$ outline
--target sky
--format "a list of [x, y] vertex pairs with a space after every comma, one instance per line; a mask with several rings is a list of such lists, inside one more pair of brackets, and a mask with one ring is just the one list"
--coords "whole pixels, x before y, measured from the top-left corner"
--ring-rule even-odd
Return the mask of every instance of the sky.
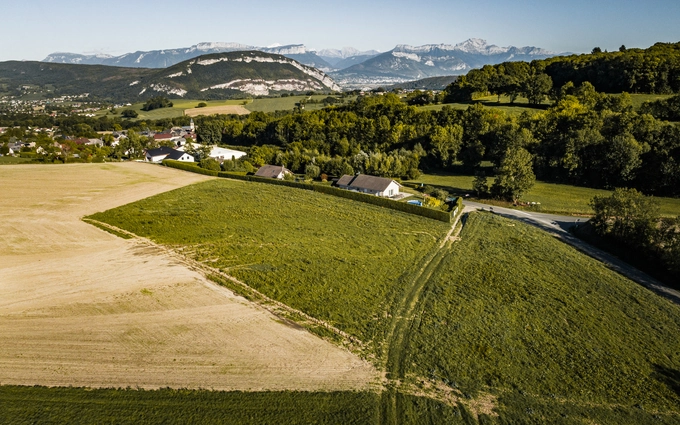
[[596, 46], [604, 50], [616, 50], [620, 46], [645, 48], [657, 42], [680, 42], [680, 0], [423, 0], [360, 1], [294, 0], [283, 1], [177, 0], [152, 1], [144, 0], [85, 1], [67, 0], [6, 1], [3, 7], [3, 33], [0, 37], [0, 60], [41, 60], [53, 52], [124, 54], [129, 52], [187, 47], [200, 42], [235, 42], [256, 46], [303, 44], [312, 49], [354, 47], [363, 50], [389, 51], [397, 44], [455, 44], [471, 38], [479, 38], [500, 46], [536, 46], [555, 52], [589, 53]]

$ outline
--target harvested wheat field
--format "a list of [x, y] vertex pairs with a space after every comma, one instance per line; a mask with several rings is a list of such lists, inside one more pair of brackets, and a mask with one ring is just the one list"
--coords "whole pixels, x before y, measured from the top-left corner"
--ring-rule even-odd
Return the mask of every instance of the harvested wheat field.
[[84, 216], [206, 179], [202, 176], [154, 165], [137, 163], [106, 164], [22, 165], [0, 167], [0, 347], [0, 384], [106, 387], [178, 387], [235, 390], [291, 389], [310, 390], [364, 389], [377, 379], [373, 367], [348, 352], [299, 329], [284, 324], [268, 312], [208, 280], [162, 250], [136, 239], [121, 239], [79, 220]]
[[250, 114], [251, 111], [240, 105], [224, 105], [222, 106], [218, 106], [198, 108], [187, 109], [184, 111], [184, 115], [192, 117], [202, 115], [227, 114], [246, 115]]

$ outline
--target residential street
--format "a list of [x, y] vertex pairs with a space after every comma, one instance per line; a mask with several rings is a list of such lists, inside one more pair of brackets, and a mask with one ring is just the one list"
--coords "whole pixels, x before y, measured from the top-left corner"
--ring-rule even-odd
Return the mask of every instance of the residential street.
[[489, 211], [507, 218], [518, 220], [540, 228], [550, 233], [564, 242], [571, 245], [580, 251], [604, 263], [611, 269], [646, 287], [656, 293], [680, 305], [680, 291], [672, 289], [652, 277], [614, 256], [591, 245], [573, 236], [568, 232], [569, 228], [587, 220], [583, 218], [550, 214], [529, 212], [495, 206], [474, 202], [464, 201], [465, 212], [477, 210]]

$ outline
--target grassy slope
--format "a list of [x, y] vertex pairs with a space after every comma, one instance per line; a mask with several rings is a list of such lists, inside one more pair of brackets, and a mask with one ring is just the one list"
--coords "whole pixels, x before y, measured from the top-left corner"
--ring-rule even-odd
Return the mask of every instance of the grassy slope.
[[649, 292], [535, 228], [488, 214], [472, 213], [453, 251], [430, 281], [418, 325], [410, 335], [410, 373], [445, 383], [466, 393], [489, 390], [500, 395], [502, 416], [526, 418], [526, 405], [548, 417], [536, 423], [551, 422], [565, 415], [581, 411], [593, 419], [611, 419], [623, 413], [615, 423], [640, 423], [624, 418], [643, 409], [644, 421], [651, 420], [650, 412], [659, 411], [668, 424], [680, 420], [680, 307]]
[[[609, 196], [611, 191], [583, 187], [549, 183], [537, 181], [535, 185], [522, 199], [526, 201], [541, 202], [540, 210], [544, 212], [550, 212], [566, 214], [592, 214], [592, 210], [588, 204], [594, 196]], [[416, 183], [421, 183], [446, 187], [453, 193], [472, 193], [472, 183], [474, 176], [436, 174], [426, 174], [411, 182]], [[658, 197], [662, 215], [672, 217], [680, 216], [680, 199]], [[493, 182], [493, 177], [488, 178], [489, 185]]]
[[327, 321], [367, 342], [380, 337], [387, 322], [385, 316], [390, 306], [389, 300], [397, 295], [401, 282], [413, 272], [413, 267], [446, 231], [448, 225], [436, 221], [339, 198], [286, 187], [238, 181], [216, 180], [172, 191], [103, 213], [96, 214], [92, 217], [168, 245], [187, 246], [186, 252], [199, 261], [204, 261], [234, 276], [267, 295], [313, 316]]

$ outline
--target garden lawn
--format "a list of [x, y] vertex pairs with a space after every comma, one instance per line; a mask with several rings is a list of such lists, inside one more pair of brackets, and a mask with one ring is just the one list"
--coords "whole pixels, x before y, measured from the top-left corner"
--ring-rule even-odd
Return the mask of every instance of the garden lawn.
[[95, 215], [90, 217], [105, 222], [178, 249], [195, 259], [228, 273], [268, 296], [331, 324], [367, 342], [382, 338], [394, 299], [399, 299], [402, 283], [413, 275], [422, 259], [446, 232], [449, 226], [441, 222], [340, 198], [282, 186], [220, 179], [185, 187]]

